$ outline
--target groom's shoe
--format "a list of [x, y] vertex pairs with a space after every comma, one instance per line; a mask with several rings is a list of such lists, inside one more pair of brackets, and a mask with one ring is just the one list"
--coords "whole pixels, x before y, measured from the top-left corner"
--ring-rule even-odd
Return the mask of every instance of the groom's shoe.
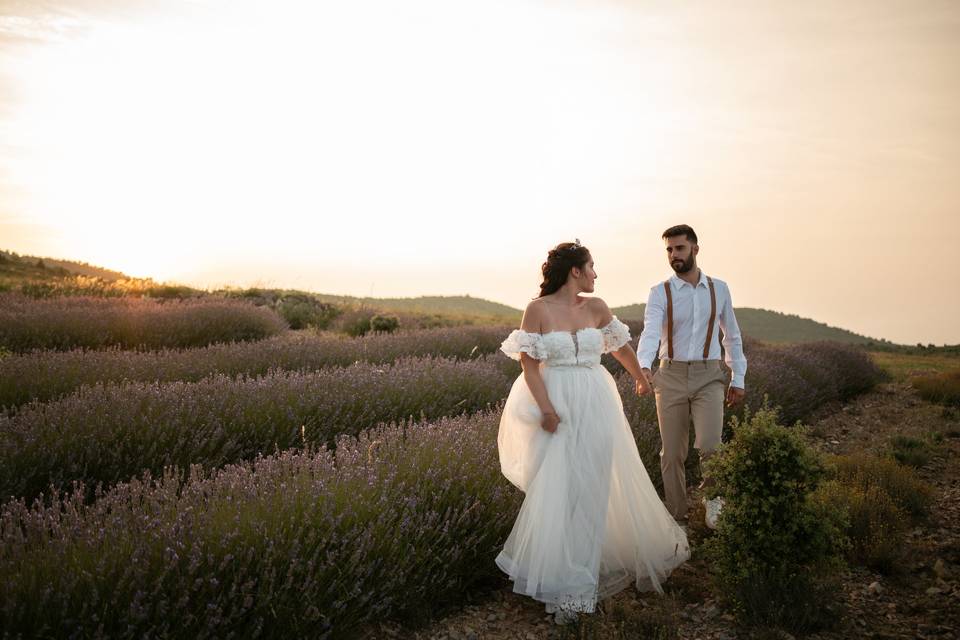
[[705, 507], [705, 522], [707, 527], [711, 529], [716, 529], [717, 525], [717, 521], [725, 501], [721, 497], [717, 497], [711, 500], [702, 499]]
[[574, 623], [576, 623], [579, 617], [576, 611], [562, 609], [558, 609], [554, 614], [554, 623], [558, 625], [564, 625]]

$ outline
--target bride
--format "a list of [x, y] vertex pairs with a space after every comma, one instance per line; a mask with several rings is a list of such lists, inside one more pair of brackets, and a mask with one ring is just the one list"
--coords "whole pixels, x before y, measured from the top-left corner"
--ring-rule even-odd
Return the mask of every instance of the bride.
[[503, 410], [497, 439], [503, 475], [526, 494], [514, 526], [495, 563], [513, 580], [513, 590], [544, 602], [559, 624], [576, 618], [576, 612], [594, 612], [596, 602], [635, 583], [637, 589], [662, 591], [661, 581], [690, 556], [686, 534], [670, 515], [655, 490], [642, 463], [614, 379], [600, 363], [601, 353], [611, 353], [644, 389], [648, 384], [640, 369], [627, 327], [617, 319], [602, 299], [579, 295], [593, 292], [596, 275], [590, 252], [578, 242], [557, 244], [542, 266], [541, 294], [526, 307], [520, 329], [514, 330], [500, 346], [507, 355], [520, 361], [524, 372], [514, 383]]

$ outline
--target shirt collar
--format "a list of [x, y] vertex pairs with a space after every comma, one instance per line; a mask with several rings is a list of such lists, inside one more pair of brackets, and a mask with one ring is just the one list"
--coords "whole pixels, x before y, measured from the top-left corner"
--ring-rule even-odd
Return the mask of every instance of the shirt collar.
[[[684, 286], [689, 285], [689, 283], [682, 279], [675, 273], [670, 278], [673, 288], [678, 290]], [[708, 286], [706, 273], [704, 273], [701, 268], [700, 273], [700, 278], [698, 282], [697, 287], [702, 286]]]

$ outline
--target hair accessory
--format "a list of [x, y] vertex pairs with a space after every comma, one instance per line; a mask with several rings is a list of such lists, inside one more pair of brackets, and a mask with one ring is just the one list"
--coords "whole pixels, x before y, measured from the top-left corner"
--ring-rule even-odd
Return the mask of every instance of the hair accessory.
[[579, 239], [580, 238], [576, 238], [573, 244], [574, 245], [573, 248], [577, 249], [582, 248], [582, 245]]

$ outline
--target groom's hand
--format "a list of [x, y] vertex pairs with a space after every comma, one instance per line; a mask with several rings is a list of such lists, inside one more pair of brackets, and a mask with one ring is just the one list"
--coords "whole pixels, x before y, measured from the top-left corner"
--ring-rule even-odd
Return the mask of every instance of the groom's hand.
[[745, 389], [731, 386], [728, 389], [726, 396], [727, 405], [732, 407], [742, 402], [745, 396]]
[[635, 383], [637, 394], [642, 396], [652, 394], [652, 374], [650, 368], [645, 368], [641, 370], [643, 379], [637, 379]]

